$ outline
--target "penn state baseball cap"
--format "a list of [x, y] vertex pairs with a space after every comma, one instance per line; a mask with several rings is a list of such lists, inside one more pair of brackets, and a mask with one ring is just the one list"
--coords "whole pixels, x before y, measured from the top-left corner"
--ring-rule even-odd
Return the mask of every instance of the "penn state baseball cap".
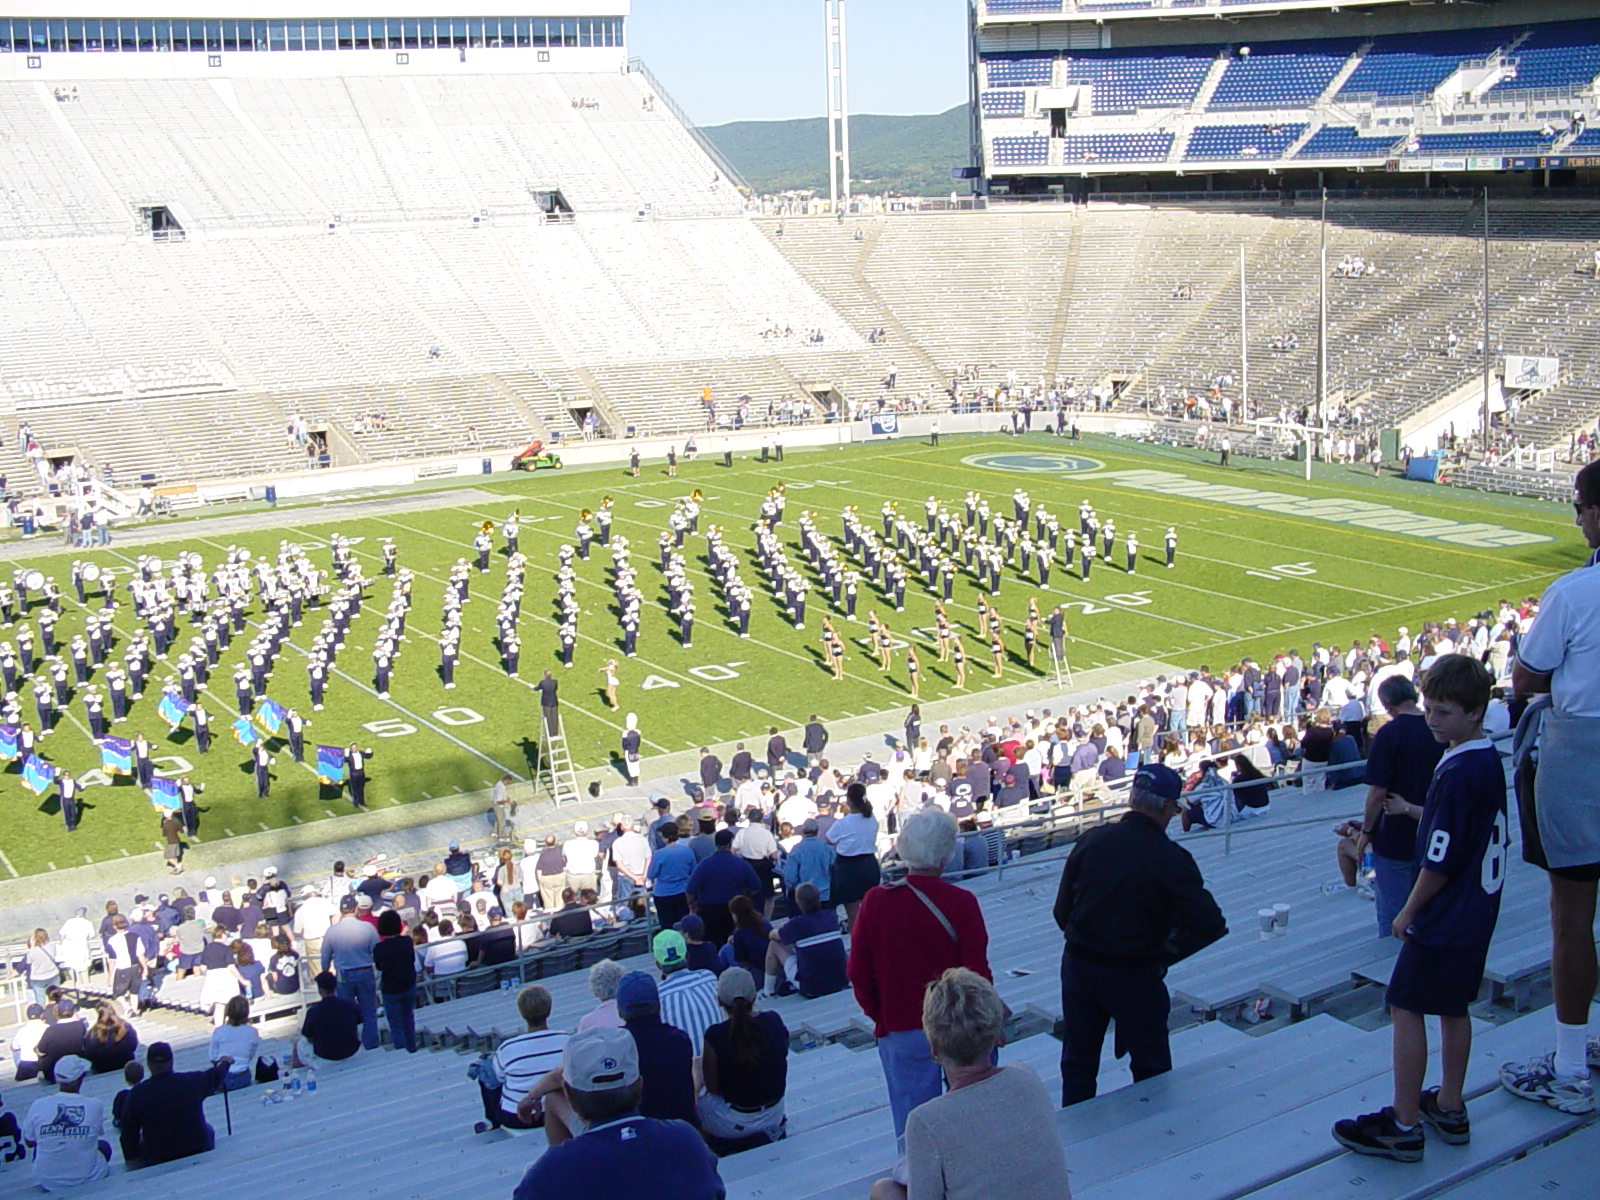
[[1140, 765], [1134, 777], [1134, 785], [1142, 787], [1157, 797], [1176, 803], [1182, 794], [1182, 778], [1171, 768], [1159, 763]]
[[568, 1041], [563, 1054], [563, 1074], [568, 1085], [580, 1091], [595, 1092], [614, 1090], [630, 1086], [640, 1078], [639, 1057], [635, 1039], [627, 1029], [607, 1028], [594, 1028], [577, 1033]]
[[87, 1060], [80, 1056], [74, 1055], [68, 1055], [56, 1061], [53, 1068], [53, 1073], [58, 1083], [70, 1083], [81, 1079], [89, 1073], [90, 1065]]

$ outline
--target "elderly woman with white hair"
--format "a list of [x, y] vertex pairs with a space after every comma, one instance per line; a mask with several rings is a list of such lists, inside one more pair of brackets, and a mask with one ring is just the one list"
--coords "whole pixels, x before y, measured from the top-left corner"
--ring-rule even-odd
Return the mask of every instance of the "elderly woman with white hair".
[[940, 1094], [943, 1084], [939, 1066], [933, 1060], [922, 1023], [923, 994], [927, 986], [952, 967], [965, 967], [985, 978], [991, 977], [987, 956], [988, 935], [978, 902], [971, 892], [939, 877], [956, 851], [956, 821], [948, 814], [932, 807], [912, 814], [902, 826], [895, 848], [908, 873], [903, 879], [876, 886], [865, 894], [852, 932], [847, 974], [864, 1013], [871, 1018], [890, 1100], [896, 1138], [903, 1151], [906, 1118], [915, 1107]]
[[[1006, 1008], [990, 981], [965, 968], [951, 968], [927, 988], [922, 1005], [922, 1031], [950, 1090], [914, 1108], [906, 1121], [904, 1169], [893, 1178], [879, 1180], [871, 1190], [871, 1200], [979, 1200], [1003, 1195], [1009, 1200], [1070, 1200], [1070, 1187], [1056, 1111], [1038, 1075], [1026, 1065], [995, 1066], [993, 1056], [1002, 1039]], [[1004, 1129], [1004, 1138], [974, 1139], [970, 1131]]]
[[589, 970], [588, 986], [592, 996], [601, 1003], [578, 1021], [576, 1031], [594, 1028], [621, 1028], [625, 1024], [617, 1009], [616, 994], [618, 985], [627, 969], [614, 960], [607, 958], [594, 963]]

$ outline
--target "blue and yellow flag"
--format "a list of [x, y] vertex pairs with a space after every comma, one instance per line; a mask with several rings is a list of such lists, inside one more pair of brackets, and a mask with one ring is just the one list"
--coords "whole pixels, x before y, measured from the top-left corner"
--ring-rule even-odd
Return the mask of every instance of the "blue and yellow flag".
[[25, 761], [22, 774], [22, 783], [37, 795], [42, 795], [50, 788], [57, 774], [57, 770], [36, 754], [30, 754]]
[[256, 717], [272, 736], [277, 736], [282, 730], [288, 711], [279, 703], [269, 698], [264, 697], [260, 702]]
[[316, 751], [316, 773], [320, 783], [327, 785], [343, 785], [346, 779], [346, 765], [343, 747], [319, 745]]
[[0, 724], [0, 759], [11, 761], [15, 759], [20, 752], [20, 727], [14, 724]]
[[172, 812], [181, 808], [179, 784], [176, 780], [159, 776], [152, 778], [152, 786], [148, 791], [149, 798], [154, 806], [164, 811]]
[[232, 727], [236, 740], [246, 747], [252, 746], [261, 739], [261, 734], [252, 724], [248, 718], [241, 717], [232, 723]]
[[160, 716], [168, 723], [170, 728], [175, 729], [184, 721], [192, 707], [176, 690], [166, 690], [156, 708]]
[[111, 775], [127, 775], [133, 772], [132, 742], [127, 739], [107, 735], [99, 741], [102, 758], [102, 769]]

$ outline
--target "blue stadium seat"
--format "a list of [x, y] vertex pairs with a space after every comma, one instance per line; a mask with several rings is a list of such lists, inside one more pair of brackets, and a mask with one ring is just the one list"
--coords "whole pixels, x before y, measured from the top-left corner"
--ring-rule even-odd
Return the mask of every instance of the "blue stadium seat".
[[1457, 70], [1462, 62], [1485, 57], [1514, 38], [1517, 31], [1504, 28], [1497, 29], [1448, 31], [1395, 36], [1377, 39], [1360, 64], [1340, 89], [1339, 96], [1370, 94], [1384, 96], [1402, 96], [1431, 91]]
[[1529, 37], [1512, 53], [1517, 62], [1517, 77], [1500, 82], [1493, 91], [1501, 92], [1549, 88], [1584, 87], [1600, 75], [1600, 21], [1578, 21], [1535, 27]]
[[1171, 149], [1173, 133], [1141, 133], [1067, 136], [1063, 140], [1065, 164], [1093, 161], [1160, 161], [1166, 158]]
[[1278, 158], [1306, 129], [1305, 123], [1272, 126], [1257, 124], [1200, 126], [1194, 130], [1185, 153], [1185, 159], [1203, 159]]
[[1003, 90], [986, 90], [981, 95], [982, 112], [985, 117], [1007, 117], [1022, 116], [1025, 108], [1026, 92], [1020, 89], [1007, 89]]
[[1065, 82], [1092, 86], [1092, 107], [1096, 113], [1130, 112], [1145, 108], [1186, 106], [1194, 100], [1216, 54], [1210, 47], [1186, 47], [1161, 50], [1073, 52], [1064, 59]]
[[1383, 159], [1388, 157], [1397, 140], [1398, 136], [1361, 136], [1358, 130], [1352, 127], [1324, 127], [1316, 132], [1298, 152], [1295, 158], [1364, 158]]
[[1548, 154], [1553, 140], [1541, 136], [1537, 129], [1467, 133], [1435, 133], [1418, 135], [1416, 153], [1420, 155], [1451, 154]]
[[1585, 132], [1571, 142], [1565, 149], [1566, 153], [1595, 151], [1600, 150], [1600, 128], [1588, 128]]
[[995, 166], [1045, 165], [1049, 160], [1049, 139], [1041, 135], [1026, 135], [1028, 136], [995, 137], [992, 142]]
[[1047, 85], [1051, 82], [1053, 62], [1056, 56], [1053, 52], [1023, 52], [989, 55], [983, 57], [987, 84], [992, 87], [1027, 85]]
[[1295, 107], [1309, 105], [1326, 89], [1350, 55], [1360, 43], [1354, 39], [1254, 44], [1248, 57], [1236, 56], [1230, 60], [1208, 105], [1208, 109]]
[[986, 6], [988, 13], [998, 15], [1043, 12], [1061, 12], [1063, 7], [1063, 0], [989, 0]]

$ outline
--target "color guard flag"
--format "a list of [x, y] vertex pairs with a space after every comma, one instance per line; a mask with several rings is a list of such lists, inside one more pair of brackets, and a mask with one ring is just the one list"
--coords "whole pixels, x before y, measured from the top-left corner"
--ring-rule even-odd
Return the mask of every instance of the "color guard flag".
[[30, 754], [25, 762], [22, 774], [22, 783], [37, 795], [42, 795], [50, 788], [57, 774], [57, 770], [36, 754]]
[[319, 745], [316, 751], [316, 773], [320, 783], [327, 785], [342, 785], [346, 779], [346, 765], [343, 747]]
[[132, 743], [128, 739], [111, 736], [101, 738], [99, 743], [102, 757], [102, 769], [113, 775], [127, 775], [133, 772]]
[[20, 727], [14, 724], [0, 724], [0, 758], [9, 761], [14, 760], [20, 752], [19, 738], [20, 734]]
[[166, 690], [158, 705], [158, 713], [168, 723], [170, 728], [175, 729], [182, 723], [190, 711], [191, 705], [176, 691]]
[[275, 736], [281, 733], [287, 713], [283, 706], [270, 698], [262, 698], [256, 716], [267, 729], [269, 733]]
[[152, 804], [165, 811], [176, 811], [181, 808], [178, 780], [157, 776], [152, 779], [152, 787], [147, 791]]
[[261, 735], [251, 723], [248, 718], [241, 717], [232, 723], [232, 727], [236, 740], [246, 747], [252, 746], [261, 739]]

